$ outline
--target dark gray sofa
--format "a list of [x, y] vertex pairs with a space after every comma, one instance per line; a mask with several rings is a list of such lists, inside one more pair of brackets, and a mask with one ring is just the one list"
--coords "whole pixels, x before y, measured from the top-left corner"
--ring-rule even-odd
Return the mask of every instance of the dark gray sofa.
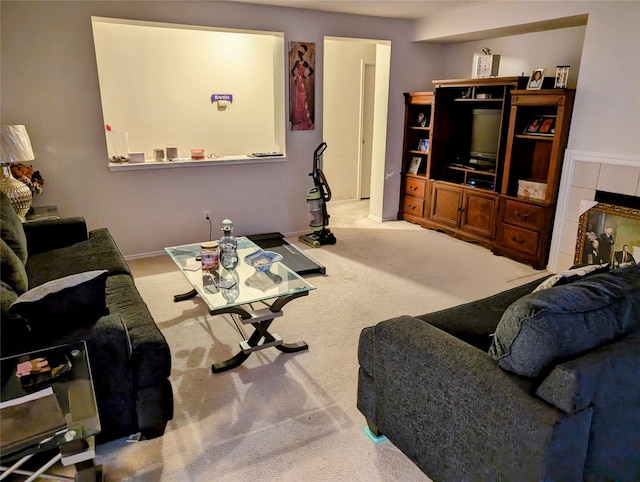
[[490, 480], [562, 481], [597, 480], [640, 481], [640, 267], [632, 266], [574, 279], [555, 276], [566, 283], [534, 292], [541, 279], [482, 300], [417, 317], [401, 316], [364, 329], [359, 337], [359, 374], [357, 404], [374, 435], [384, 435], [435, 481]]
[[[96, 441], [101, 443], [140, 432], [148, 439], [164, 433], [167, 422], [173, 417], [173, 393], [169, 378], [171, 366], [170, 348], [154, 321], [136, 287], [127, 264], [107, 229], [88, 230], [83, 218], [52, 219], [22, 224], [3, 193], [0, 217], [2, 258], [0, 290], [1, 294], [1, 357], [84, 339], [87, 344], [102, 430]], [[87, 306], [94, 295], [90, 292], [73, 292], [66, 288], [54, 296], [49, 308], [43, 302], [23, 304], [31, 309], [27, 314], [15, 312], [19, 295], [36, 292], [51, 284], [69, 279], [80, 273], [95, 272], [95, 270], [107, 270], [98, 277], [96, 306]]]

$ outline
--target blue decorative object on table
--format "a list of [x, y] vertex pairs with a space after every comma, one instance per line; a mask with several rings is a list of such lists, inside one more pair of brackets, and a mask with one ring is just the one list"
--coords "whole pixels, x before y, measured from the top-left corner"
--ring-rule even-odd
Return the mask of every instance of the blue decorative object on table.
[[261, 272], [269, 271], [270, 268], [273, 263], [283, 260], [283, 256], [281, 254], [274, 252], [260, 249], [244, 257], [244, 262], [256, 269], [256, 271]]

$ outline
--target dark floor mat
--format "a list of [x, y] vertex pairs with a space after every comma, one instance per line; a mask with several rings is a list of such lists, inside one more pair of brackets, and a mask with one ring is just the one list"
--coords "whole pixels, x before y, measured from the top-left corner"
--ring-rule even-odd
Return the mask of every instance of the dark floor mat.
[[287, 242], [282, 234], [278, 232], [252, 235], [245, 236], [261, 248], [279, 253], [283, 256], [283, 263], [292, 270], [302, 276], [309, 274], [325, 274], [327, 269], [295, 246]]

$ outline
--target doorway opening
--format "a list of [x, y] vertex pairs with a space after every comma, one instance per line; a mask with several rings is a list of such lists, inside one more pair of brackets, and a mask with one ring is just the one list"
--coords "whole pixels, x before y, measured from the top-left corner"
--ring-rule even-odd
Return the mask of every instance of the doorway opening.
[[323, 170], [332, 187], [332, 203], [369, 199], [369, 217], [381, 221], [384, 193], [384, 180], [390, 65], [390, 42], [381, 40], [324, 37], [323, 90], [323, 139], [329, 146], [323, 158]]

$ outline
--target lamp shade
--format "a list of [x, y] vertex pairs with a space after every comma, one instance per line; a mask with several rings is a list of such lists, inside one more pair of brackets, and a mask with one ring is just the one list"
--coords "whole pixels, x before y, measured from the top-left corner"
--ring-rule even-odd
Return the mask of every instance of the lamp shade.
[[26, 162], [34, 160], [35, 158], [28, 133], [24, 125], [2, 125], [0, 128], [0, 163], [11, 163]]

